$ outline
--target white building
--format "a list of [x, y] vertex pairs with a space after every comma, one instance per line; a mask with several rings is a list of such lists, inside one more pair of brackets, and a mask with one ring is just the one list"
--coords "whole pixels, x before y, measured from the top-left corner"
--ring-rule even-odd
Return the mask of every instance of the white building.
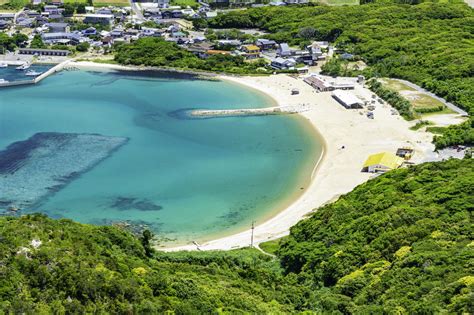
[[352, 93], [347, 91], [339, 90], [334, 90], [332, 93], [332, 97], [336, 100], [347, 109], [354, 108], [361, 108], [364, 103], [364, 102]]
[[96, 24], [113, 25], [114, 23], [114, 15], [112, 14], [86, 14], [86, 15], [83, 22], [85, 23]]

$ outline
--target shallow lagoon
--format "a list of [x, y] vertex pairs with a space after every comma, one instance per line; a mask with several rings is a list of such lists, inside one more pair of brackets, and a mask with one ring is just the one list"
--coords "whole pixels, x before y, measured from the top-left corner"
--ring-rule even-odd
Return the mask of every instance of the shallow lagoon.
[[24, 140], [40, 132], [96, 133], [109, 136], [130, 138], [128, 143], [91, 170], [83, 174], [36, 207], [22, 212], [43, 212], [54, 218], [65, 217], [86, 223], [105, 224], [128, 220], [134, 225], [146, 224], [167, 243], [184, 243], [193, 240], [201, 241], [247, 228], [253, 220], [260, 222], [274, 214], [299, 195], [307, 184], [313, 167], [321, 152], [321, 147], [306, 121], [297, 116], [238, 117], [195, 120], [179, 119], [169, 113], [186, 108], [244, 108], [269, 106], [272, 102], [266, 96], [238, 85], [219, 81], [197, 80], [190, 77], [166, 77], [156, 74], [152, 77], [134, 73], [67, 71], [52, 76], [35, 86], [0, 89], [0, 150], [14, 142]]

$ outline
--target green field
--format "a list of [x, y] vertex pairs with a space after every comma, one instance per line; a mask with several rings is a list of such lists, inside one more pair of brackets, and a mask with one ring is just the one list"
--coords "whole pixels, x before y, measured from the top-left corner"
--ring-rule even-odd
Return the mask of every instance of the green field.
[[443, 103], [436, 99], [426, 94], [419, 92], [415, 89], [397, 80], [385, 78], [381, 81], [384, 86], [390, 89], [399, 93], [406, 99], [410, 102], [413, 107], [415, 111], [420, 111], [439, 108], [442, 107], [443, 109], [428, 113], [423, 113], [423, 115], [444, 114], [454, 113], [453, 111], [446, 107]]
[[184, 8], [188, 6], [192, 7], [196, 7], [198, 6], [198, 2], [195, 0], [171, 0], [170, 4], [173, 5], [180, 6]]
[[318, 2], [325, 3], [332, 6], [352, 5], [359, 5], [361, 1], [357, 0], [322, 0], [320, 1], [315, 1], [313, 2]]
[[[99, 1], [93, 1], [93, 5], [96, 7], [113, 6], [121, 6], [119, 7], [125, 6], [129, 6], [130, 4], [128, 0], [101, 0]], [[87, 3], [87, 1], [85, 0], [64, 0], [65, 3]]]

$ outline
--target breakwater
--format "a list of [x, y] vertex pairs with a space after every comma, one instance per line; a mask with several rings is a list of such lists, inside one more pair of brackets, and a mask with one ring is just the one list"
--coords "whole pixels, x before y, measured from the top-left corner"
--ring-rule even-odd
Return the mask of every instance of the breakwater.
[[304, 105], [299, 105], [295, 106], [281, 106], [261, 108], [232, 109], [221, 109], [223, 110], [215, 109], [184, 109], [172, 112], [170, 115], [171, 116], [183, 119], [207, 119], [214, 118], [237, 117], [259, 116], [276, 115], [283, 115], [296, 114], [308, 110], [308, 108]]

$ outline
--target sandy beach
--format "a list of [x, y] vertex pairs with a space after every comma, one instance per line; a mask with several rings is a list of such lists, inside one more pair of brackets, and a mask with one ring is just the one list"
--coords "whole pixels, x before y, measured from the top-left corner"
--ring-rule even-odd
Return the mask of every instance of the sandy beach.
[[[269, 77], [239, 77], [221, 76], [220, 79], [232, 81], [258, 90], [274, 98], [279, 106], [303, 106], [306, 110], [299, 114], [309, 121], [325, 141], [325, 151], [314, 169], [310, 186], [294, 203], [266, 222], [257, 222], [254, 232], [254, 244], [260, 243], [287, 235], [291, 227], [317, 208], [352, 190], [357, 186], [367, 181], [375, 175], [361, 172], [362, 165], [370, 154], [386, 151], [395, 153], [397, 148], [408, 145], [416, 149], [412, 162], [419, 163], [433, 157], [432, 135], [422, 131], [412, 131], [408, 129], [413, 123], [408, 122], [398, 115], [392, 115], [390, 105], [377, 103], [374, 113], [375, 119], [368, 119], [365, 114], [366, 110], [346, 109], [333, 99], [330, 92], [318, 93], [301, 79], [283, 75], [274, 75]], [[251, 229], [199, 245], [200, 250], [226, 250], [249, 246], [251, 237]], [[369, 100], [373, 93], [357, 84], [354, 94]], [[167, 251], [186, 250], [197, 250], [196, 244], [162, 249]], [[299, 89], [300, 95], [291, 95], [291, 90], [295, 88]]]
[[[413, 131], [408, 128], [416, 122], [408, 122], [398, 115], [392, 115], [389, 104], [377, 104], [374, 113], [375, 119], [367, 119], [366, 109], [346, 109], [332, 98], [331, 92], [318, 93], [300, 78], [282, 74], [265, 77], [247, 77], [219, 76], [218, 78], [247, 86], [269, 95], [281, 107], [305, 108], [300, 114], [309, 121], [314, 128], [315, 136], [323, 138], [324, 152], [314, 168], [309, 186], [297, 200], [281, 212], [265, 222], [257, 222], [254, 232], [254, 245], [287, 235], [291, 227], [310, 213], [326, 203], [336, 200], [338, 196], [349, 192], [375, 175], [361, 172], [362, 165], [370, 154], [386, 151], [395, 153], [398, 147], [411, 146], [416, 152], [411, 162], [418, 163], [435, 158], [434, 146], [431, 142], [432, 134], [422, 131]], [[239, 233], [210, 241], [199, 245], [200, 250], [226, 250], [249, 246], [251, 238], [251, 229]], [[69, 65], [85, 69], [141, 70], [142, 68], [84, 62], [76, 62]], [[363, 99], [370, 100], [372, 93], [361, 85], [356, 83], [356, 89], [351, 92]], [[197, 243], [171, 248], [157, 248], [165, 251], [196, 250], [198, 246]], [[291, 89], [299, 89], [299, 95], [291, 95]]]

